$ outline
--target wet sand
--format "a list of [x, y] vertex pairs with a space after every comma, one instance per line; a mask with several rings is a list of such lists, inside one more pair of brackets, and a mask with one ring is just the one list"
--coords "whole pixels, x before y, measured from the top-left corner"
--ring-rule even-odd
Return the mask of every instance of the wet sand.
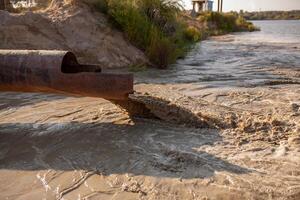
[[39, 94], [1, 93], [0, 108], [0, 186], [1, 190], [0, 199], [209, 199], [300, 199], [300, 85], [288, 85], [257, 87], [252, 89], [223, 90], [207, 89], [189, 97], [180, 90], [188, 85], [161, 85], [141, 84], [136, 87], [138, 94], [132, 97], [145, 104], [159, 118], [153, 119], [132, 118], [121, 109], [108, 101], [92, 98], [81, 98]]

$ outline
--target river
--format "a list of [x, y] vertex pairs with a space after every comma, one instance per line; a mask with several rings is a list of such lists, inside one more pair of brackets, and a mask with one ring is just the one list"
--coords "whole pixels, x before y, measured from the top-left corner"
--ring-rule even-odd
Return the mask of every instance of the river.
[[137, 75], [137, 83], [191, 83], [194, 85], [198, 85], [210, 87], [249, 87], [263, 84], [267, 81], [282, 79], [269, 72], [269, 69], [276, 67], [285, 68], [300, 68], [300, 20], [296, 21], [252, 21], [255, 25], [261, 28], [261, 31], [249, 33], [240, 33], [232, 34], [221, 37], [217, 37], [198, 43], [187, 56], [166, 70], [148, 70]]
[[254, 21], [261, 28], [260, 32], [233, 34], [211, 38], [196, 45], [187, 56], [166, 70], [149, 69], [135, 74], [135, 94], [129, 97], [143, 103], [156, 117], [145, 118], [133, 117], [119, 107], [104, 99], [83, 97], [72, 97], [50, 94], [0, 93], [0, 199], [22, 199], [99, 200], [105, 199], [119, 200], [146, 199], [150, 200], [199, 199], [225, 200], [234, 199], [283, 199], [300, 200], [300, 71], [300, 21]]

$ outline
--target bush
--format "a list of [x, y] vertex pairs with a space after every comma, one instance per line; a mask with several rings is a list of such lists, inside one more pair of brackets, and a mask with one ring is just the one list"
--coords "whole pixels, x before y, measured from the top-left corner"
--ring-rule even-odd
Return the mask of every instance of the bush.
[[254, 31], [255, 28], [252, 23], [247, 22], [244, 18], [239, 17], [237, 13], [230, 13], [224, 14], [213, 12], [205, 12], [200, 15], [199, 20], [203, 22], [203, 24], [209, 24], [206, 30], [201, 30], [201, 31], [194, 26], [187, 26], [188, 21], [182, 19], [183, 13], [180, 11], [181, 7], [177, 0], [83, 0], [87, 3], [91, 5], [99, 11], [107, 14], [116, 26], [124, 32], [130, 42], [145, 52], [150, 62], [161, 68], [165, 68], [170, 64], [176, 61], [177, 58], [182, 58], [194, 43], [199, 41], [206, 35], [222, 34], [235, 31], [246, 30]]
[[192, 26], [188, 26], [190, 27], [186, 28], [184, 33], [187, 40], [194, 42], [197, 42], [201, 40], [202, 39], [202, 35], [200, 31], [196, 28]]
[[165, 68], [171, 63], [175, 62], [177, 58], [177, 54], [178, 48], [175, 44], [171, 42], [169, 38], [162, 36], [161, 33], [157, 32], [158, 31], [152, 30], [155, 31], [151, 33], [151, 41], [148, 47], [147, 46], [146, 54], [150, 60], [161, 68]]
[[248, 31], [252, 32], [260, 29], [258, 29], [258, 28], [253, 25], [253, 23], [247, 21], [244, 17], [240, 16], [238, 16], [238, 18], [236, 20], [236, 24], [239, 30], [242, 31]]
[[[178, 21], [177, 15], [180, 10], [180, 7], [178, 1], [162, 0], [129, 0], [125, 1], [113, 0], [93, 0], [91, 5], [101, 12], [106, 12], [114, 22], [125, 34], [130, 42], [145, 52], [151, 62], [160, 68], [164, 68], [176, 61], [176, 59], [184, 55], [191, 43], [183, 32], [185, 25]], [[198, 41], [199, 35], [194, 29], [192, 42]]]
[[253, 23], [247, 21], [241, 16], [234, 12], [226, 13], [207, 12], [202, 14], [201, 14], [198, 19], [203, 22], [209, 23], [211, 27], [213, 27], [217, 30], [213, 30], [213, 32], [222, 33], [234, 32], [239, 31], [254, 31], [258, 29], [252, 24]]
[[236, 25], [235, 20], [236, 22], [236, 18], [234, 15], [230, 14], [223, 14], [216, 12], [207, 12], [205, 13], [199, 17], [199, 21], [200, 20], [204, 22], [208, 22], [211, 23], [216, 26], [216, 28], [220, 30], [225, 32], [229, 32], [236, 31]]
[[248, 23], [247, 29], [249, 29], [247, 30], [251, 32], [260, 30], [261, 29], [257, 27], [252, 23]]
[[147, 50], [146, 49], [149, 44], [150, 40], [150, 34], [151, 30], [155, 28], [149, 20], [146, 15], [144, 15], [136, 8], [132, 5], [123, 3], [124, 4], [114, 3], [116, 4], [111, 4], [110, 7], [109, 14], [125, 33], [130, 42], [131, 42], [135, 45], [143, 50]]

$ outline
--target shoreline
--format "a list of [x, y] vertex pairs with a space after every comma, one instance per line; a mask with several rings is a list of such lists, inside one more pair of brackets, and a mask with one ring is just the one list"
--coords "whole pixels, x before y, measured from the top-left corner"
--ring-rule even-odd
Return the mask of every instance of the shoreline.
[[133, 118], [106, 100], [91, 98], [79, 98], [45, 94], [0, 93], [0, 144], [1, 152], [0, 177], [6, 182], [0, 182], [1, 198], [11, 197], [26, 198], [44, 197], [48, 199], [62, 198], [69, 199], [80, 197], [136, 199], [170, 199], [179, 198], [190, 199], [194, 197], [246, 199], [245, 198], [265, 199], [271, 192], [274, 199], [285, 198], [297, 199], [300, 194], [298, 185], [300, 178], [299, 164], [300, 144], [300, 116], [299, 87], [295, 85], [263, 86], [264, 87], [231, 89], [227, 91], [217, 90], [203, 90], [202, 94], [192, 97], [184, 95], [173, 85], [138, 84], [135, 89], [141, 96], [135, 96], [162, 120], [152, 119]]
[[[261, 42], [233, 44], [229, 34], [212, 37], [213, 43], [208, 42], [184, 62], [163, 70], [152, 69], [144, 76], [136, 72], [135, 93], [130, 95], [128, 105], [133, 104], [132, 112], [102, 98], [76, 97], [52, 94], [30, 93], [0, 92], [0, 199], [24, 199], [71, 200], [75, 199], [152, 200], [197, 199], [202, 200], [287, 199], [296, 200], [300, 199], [300, 73], [298, 58], [299, 49], [292, 46], [268, 45]], [[67, 9], [55, 6], [52, 11], [40, 14], [30, 13], [13, 16], [0, 11], [0, 17], [7, 19], [0, 28], [6, 31], [3, 37], [6, 45], [38, 45], [44, 41], [46, 45], [65, 45], [69, 48], [91, 48], [90, 53], [101, 52], [96, 60], [113, 68], [108, 70], [122, 72], [130, 69], [113, 67], [132, 64], [142, 58], [146, 60], [144, 53], [129, 43], [122, 33], [108, 26], [107, 19], [100, 14], [90, 14], [88, 8], [71, 7]], [[14, 34], [23, 33], [32, 20], [41, 20], [43, 23], [34, 23], [35, 28], [44, 32], [29, 31], [14, 40], [8, 40], [11, 28], [18, 30]], [[71, 35], [73, 30], [78, 30], [78, 20], [86, 22], [86, 26], [96, 32], [82, 32], [76, 37], [64, 39], [62, 35]], [[94, 23], [100, 21], [104, 31], [97, 29]], [[46, 36], [54, 33], [54, 40], [48, 40]], [[260, 56], [272, 49], [271, 53], [264, 56]], [[71, 24], [72, 30], [63, 28]]]

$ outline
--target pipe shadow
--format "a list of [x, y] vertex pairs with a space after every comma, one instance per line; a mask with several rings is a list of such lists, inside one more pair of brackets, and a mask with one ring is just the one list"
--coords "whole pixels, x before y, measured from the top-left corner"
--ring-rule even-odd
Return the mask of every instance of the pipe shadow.
[[142, 175], [158, 177], [183, 178], [187, 179], [212, 177], [217, 171], [225, 171], [230, 173], [241, 174], [250, 173], [251, 170], [238, 166], [216, 156], [199, 149], [200, 147], [205, 145], [212, 146], [223, 140], [217, 129], [202, 129], [188, 128], [184, 127], [152, 120], [147, 120], [137, 119], [134, 125], [118, 125], [110, 123], [46, 123], [42, 124], [24, 123], [12, 123], [0, 124], [0, 169], [17, 170], [45, 170], [49, 169], [65, 171], [80, 170], [96, 171], [102, 174], [121, 174], [128, 173], [136, 175]]

